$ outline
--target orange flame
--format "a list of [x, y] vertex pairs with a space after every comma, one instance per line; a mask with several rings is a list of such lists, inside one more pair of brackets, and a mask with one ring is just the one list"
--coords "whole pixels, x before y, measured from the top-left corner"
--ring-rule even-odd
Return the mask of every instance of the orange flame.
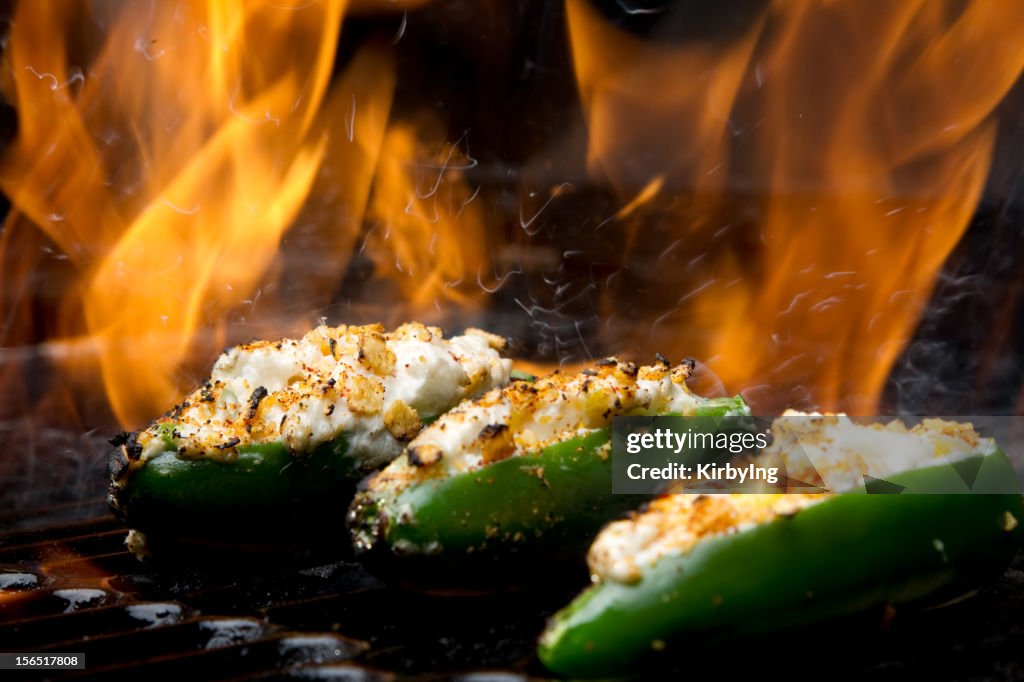
[[[637, 304], [658, 323], [615, 328], [616, 343], [668, 349], [702, 358], [730, 391], [744, 390], [762, 412], [797, 404], [864, 414], [875, 411], [888, 373], [913, 332], [941, 266], [961, 236], [983, 190], [997, 131], [990, 115], [1024, 68], [1024, 4], [1010, 0], [968, 3], [921, 0], [893, 3], [806, 0], [775, 2], [740, 35], [725, 41], [646, 46], [604, 20], [583, 0], [568, 0], [570, 38], [590, 136], [589, 169], [605, 176], [626, 200], [647, 199], [648, 211], [628, 223], [627, 257], [636, 260], [638, 250], [652, 257], [647, 279], [676, 294], [672, 300], [632, 301], [633, 291], [613, 293], [607, 303], [616, 309]], [[676, 227], [666, 238], [650, 228], [667, 214]], [[673, 191], [649, 191], [655, 181]]]
[[[14, 204], [0, 238], [0, 361], [40, 341], [60, 383], [44, 404], [80, 410], [82, 396], [102, 381], [119, 422], [133, 428], [165, 409], [207, 369], [215, 349], [240, 337], [301, 333], [332, 305], [352, 261], [371, 260], [373, 317], [444, 322], [485, 305], [497, 283], [488, 260], [504, 235], [467, 176], [474, 163], [465, 137], [454, 139], [438, 119], [391, 109], [396, 77], [392, 48], [367, 43], [335, 74], [335, 52], [346, 11], [413, 10], [425, 0], [296, 0], [76, 5], [44, 1], [20, 3], [12, 20], [0, 89], [18, 111], [18, 135], [0, 160], [0, 187]], [[588, 131], [587, 171], [622, 199], [602, 238], [621, 250], [623, 271], [610, 278], [599, 328], [607, 351], [687, 354], [700, 358], [730, 392], [743, 390], [761, 412], [797, 405], [867, 413], [876, 409], [887, 374], [912, 334], [942, 264], [961, 236], [983, 190], [997, 134], [993, 113], [1024, 67], [1024, 6], [1016, 0], [916, 0], [877, 4], [854, 0], [779, 0], [727, 35], [642, 40], [609, 23], [585, 0], [567, 0], [568, 33]], [[0, 375], [0, 387], [31, 392], [32, 382]]]
[[[667, 191], [683, 187], [695, 194], [720, 192], [727, 173], [714, 171], [726, 160], [728, 149], [727, 119], [761, 27], [756, 22], [736, 44], [706, 44], [675, 46], [652, 44], [629, 35], [600, 19], [591, 5], [584, 0], [568, 0], [567, 10], [571, 43], [582, 103], [587, 114], [590, 137], [587, 166], [592, 175], [606, 174], [615, 188], [622, 194], [642, 194], [651, 179], [658, 175], [660, 184], [667, 175]], [[643, 111], [644, 121], [631, 120], [636, 111]]]
[[450, 302], [460, 307], [475, 307], [484, 299], [485, 293], [474, 275], [487, 259], [487, 235], [479, 202], [475, 202], [476, 191], [470, 191], [462, 172], [476, 163], [459, 147], [462, 141], [446, 145], [432, 154], [423, 152], [415, 129], [400, 123], [389, 130], [385, 139], [368, 216], [377, 224], [368, 237], [367, 248], [376, 265], [376, 274], [396, 282], [400, 293], [400, 307], [407, 318], [443, 319], [444, 304]]
[[[14, 204], [0, 246], [5, 272], [0, 293], [7, 349], [46, 339], [45, 350], [80, 396], [102, 380], [115, 415], [124, 426], [136, 427], [164, 410], [204, 373], [215, 350], [245, 331], [248, 337], [301, 333], [330, 305], [354, 254], [362, 251], [375, 263], [375, 297], [384, 311], [389, 289], [396, 295], [385, 321], [413, 318], [444, 320], [456, 308], [475, 308], [485, 295], [473, 274], [486, 261], [484, 220], [461, 171], [473, 164], [465, 144], [437, 145], [444, 135], [436, 128], [389, 121], [396, 74], [392, 51], [368, 40], [339, 75], [331, 76], [346, 2], [222, 2], [112, 6], [81, 16], [45, 2], [19, 4], [10, 37], [8, 98], [17, 106], [21, 126], [0, 167], [0, 185]], [[60, 271], [39, 255], [48, 252], [67, 259], [70, 271], [57, 289], [59, 312], [37, 321], [24, 293], [35, 275]], [[408, 9], [424, 2], [381, 3], [359, 0], [353, 11]], [[71, 403], [64, 389], [46, 401]], [[95, 35], [81, 28], [97, 24]]]
[[[345, 209], [318, 221], [317, 258], [333, 285], [340, 279], [359, 230], [389, 111], [395, 75], [388, 54], [364, 48], [327, 93], [345, 0], [312, 3], [223, 1], [214, 3], [108, 4], [87, 21], [62, 3], [28, 2], [19, 4], [10, 34], [8, 97], [19, 109], [19, 134], [2, 161], [0, 184], [14, 206], [4, 231], [3, 262], [18, 263], [18, 254], [37, 254], [43, 245], [69, 259], [72, 272], [62, 291], [57, 329], [33, 329], [31, 314], [14, 307], [17, 323], [8, 326], [7, 346], [48, 336], [51, 356], [75, 376], [96, 378], [96, 365], [121, 424], [136, 426], [171, 405], [180, 393], [181, 369], [199, 344], [206, 364], [212, 349], [225, 341], [225, 317], [259, 293], [290, 267], [278, 248], [315, 184], [334, 184], [333, 203]], [[16, 301], [39, 257], [33, 255], [19, 273], [6, 273], [4, 304]], [[284, 321], [268, 315], [276, 327], [308, 323], [311, 311], [288, 301], [277, 301]], [[97, 25], [98, 37], [81, 29]], [[325, 152], [337, 160], [325, 167]]]

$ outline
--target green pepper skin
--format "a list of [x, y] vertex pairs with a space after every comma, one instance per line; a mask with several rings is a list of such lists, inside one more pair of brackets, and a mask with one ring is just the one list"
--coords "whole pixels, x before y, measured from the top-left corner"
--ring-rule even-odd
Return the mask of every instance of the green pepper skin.
[[362, 473], [348, 453], [347, 438], [343, 436], [303, 455], [293, 455], [280, 443], [253, 444], [240, 447], [235, 461], [225, 462], [208, 459], [185, 459], [172, 452], [165, 452], [143, 462], [129, 457], [130, 446], [122, 445], [111, 461], [111, 482], [108, 499], [116, 514], [130, 527], [163, 539], [215, 540], [228, 543], [310, 538], [324, 539], [329, 531], [343, 538], [344, 528], [340, 519]]
[[610, 497], [610, 455], [599, 456], [596, 451], [609, 442], [610, 430], [605, 428], [581, 437], [552, 445], [535, 454], [505, 459], [473, 472], [429, 481], [409, 487], [391, 501], [368, 499], [363, 493], [354, 506], [355, 532], [358, 541], [368, 545], [378, 541], [372, 536], [382, 531], [384, 542], [398, 554], [477, 553], [500, 548], [503, 554], [514, 553], [529, 546], [527, 541], [542, 536], [556, 544], [597, 529], [636, 502], [629, 496]]
[[[443, 583], [473, 587], [506, 578], [526, 561], [552, 563], [568, 558], [582, 571], [582, 558], [592, 537], [608, 521], [639, 505], [646, 496], [612, 495], [611, 429], [607, 427], [546, 447], [540, 451], [495, 462], [474, 471], [412, 484], [395, 496], [370, 490], [358, 493], [349, 513], [349, 525], [356, 549], [378, 573], [394, 573], [400, 578], [416, 577], [411, 581], [421, 585], [441, 577]], [[701, 417], [741, 413], [748, 408], [739, 397], [712, 400], [695, 413]]]
[[[853, 492], [833, 497], [795, 513], [736, 533], [705, 538], [684, 554], [665, 556], [644, 569], [640, 581], [629, 584], [607, 581], [590, 587], [551, 619], [538, 645], [538, 658], [552, 671], [570, 677], [603, 677], [669, 663], [664, 656], [692, 649], [693, 644], [806, 625], [888, 604], [901, 604], [961, 595], [1003, 572], [1013, 557], [1024, 534], [1024, 505], [1019, 494], [941, 494], [867, 495]], [[978, 479], [986, 490], [1016, 488], [1015, 472], [1002, 450], [984, 457]], [[905, 472], [888, 480], [912, 489], [953, 490], [950, 467], [937, 466]]]

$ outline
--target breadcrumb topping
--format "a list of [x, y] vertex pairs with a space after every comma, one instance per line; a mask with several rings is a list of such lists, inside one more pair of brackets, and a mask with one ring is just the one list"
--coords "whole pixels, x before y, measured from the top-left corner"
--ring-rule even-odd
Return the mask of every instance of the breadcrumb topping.
[[422, 428], [424, 418], [434, 418], [463, 399], [508, 383], [512, 362], [499, 356], [505, 342], [499, 337], [476, 330], [445, 340], [440, 329], [410, 322], [389, 333], [381, 325], [317, 327], [299, 339], [259, 340], [226, 350], [215, 363], [209, 380], [181, 403], [137, 436], [142, 460], [170, 450], [185, 458], [207, 458], [230, 462], [244, 445], [260, 443], [282, 443], [297, 456], [346, 433], [350, 452], [368, 468], [393, 459]]
[[782, 467], [791, 477], [838, 492], [864, 486], [864, 474], [883, 479], [887, 476], [921, 466], [958, 459], [974, 453], [986, 454], [996, 447], [993, 440], [981, 438], [971, 424], [934, 419], [925, 419], [910, 428], [901, 420], [868, 424], [856, 423], [844, 414], [805, 413], [788, 409], [772, 426], [772, 443], [759, 457], [759, 464]]
[[672, 368], [667, 361], [643, 368], [615, 358], [607, 358], [573, 376], [558, 371], [533, 381], [515, 381], [503, 389], [494, 389], [477, 399], [464, 402], [427, 427], [409, 444], [408, 451], [370, 481], [370, 490], [390, 490], [396, 493], [417, 481], [474, 470], [493, 462], [538, 451], [550, 445], [608, 426], [614, 416], [676, 413], [690, 416], [706, 400], [691, 393], [686, 384], [694, 363], [686, 361]]
[[595, 580], [610, 580], [623, 583], [634, 582], [642, 577], [642, 569], [668, 554], [682, 554], [704, 537], [730, 534], [802, 509], [821, 500], [823, 494], [720, 494], [710, 495], [676, 494], [661, 497], [653, 501], [645, 512], [635, 514], [626, 520], [612, 523], [605, 527], [589, 549], [588, 564]]
[[858, 425], [844, 415], [807, 414], [790, 410], [773, 423], [773, 443], [757, 459], [758, 465], [784, 466], [788, 476], [815, 485], [824, 485], [830, 492], [773, 494], [669, 494], [655, 499], [646, 510], [606, 526], [592, 545], [587, 558], [594, 581], [634, 582], [642, 577], [643, 570], [665, 556], [687, 553], [702, 538], [736, 533], [783, 516], [788, 516], [837, 494], [862, 486], [864, 473], [877, 477], [959, 459], [977, 453], [985, 454], [995, 447], [993, 440], [981, 438], [972, 425], [929, 418], [910, 428], [897, 419], [887, 424]]

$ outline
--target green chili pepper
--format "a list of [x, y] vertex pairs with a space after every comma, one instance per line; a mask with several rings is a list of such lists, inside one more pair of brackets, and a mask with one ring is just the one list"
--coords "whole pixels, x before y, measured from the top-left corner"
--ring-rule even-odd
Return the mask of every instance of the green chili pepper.
[[394, 458], [421, 428], [462, 399], [507, 383], [511, 362], [500, 357], [502, 340], [477, 329], [449, 340], [439, 330], [412, 323], [388, 333], [379, 324], [362, 327], [317, 327], [301, 339], [253, 342], [227, 350], [215, 364], [209, 380], [168, 413], [144, 429], [114, 438], [108, 499], [114, 512], [147, 541], [128, 544], [139, 555], [152, 549], [152, 541], [172, 545], [177, 541], [230, 545], [313, 539], [322, 545], [326, 537], [344, 538], [344, 512], [360, 478]]
[[[551, 619], [540, 641], [537, 656], [553, 672], [572, 677], [602, 677], [664, 664], [671, 653], [690, 650], [694, 644], [809, 624], [882, 606], [958, 596], [1004, 571], [1022, 540], [1024, 509], [1012, 465], [1000, 449], [982, 457], [975, 490], [1013, 490], [1004, 494], [858, 494], [854, 492], [830, 496], [795, 513], [727, 533], [706, 535], [685, 551], [667, 554], [641, 569], [639, 578], [631, 583], [607, 579], [591, 587]], [[918, 490], [953, 490], [964, 487], [948, 464], [907, 471], [889, 478], [890, 483]]]
[[[420, 585], [440, 579], [440, 585], [476, 586], [492, 583], [526, 561], [554, 562], [567, 557], [578, 562], [591, 538], [605, 522], [640, 504], [642, 496], [612, 495], [611, 428], [606, 426], [553, 443], [533, 452], [518, 452], [467, 471], [444, 472], [444, 454], [425, 444], [443, 437], [443, 430], [458, 428], [458, 419], [501, 399], [488, 394], [474, 405], [464, 403], [422, 433], [402, 456], [365, 484], [349, 511], [349, 522], [356, 550], [379, 570]], [[714, 416], [750, 414], [744, 401], [738, 397], [717, 399], [694, 398], [696, 406], [688, 410], [691, 415]], [[574, 399], [580, 378], [559, 380], [554, 400]], [[485, 425], [480, 436], [509, 437], [512, 429], [507, 423]], [[637, 368], [620, 363], [628, 375], [636, 376]], [[619, 399], [622, 412], [629, 409], [626, 398]], [[503, 394], [526, 390], [512, 385]], [[541, 391], [550, 377], [537, 381]], [[414, 480], [391, 484], [411, 475]]]
[[338, 521], [337, 498], [352, 494], [359, 475], [358, 462], [347, 456], [347, 439], [343, 437], [320, 446], [307, 455], [295, 457], [280, 443], [255, 444], [239, 447], [236, 460], [225, 462], [209, 459], [183, 459], [173, 452], [165, 452], [136, 465], [123, 454], [113, 459], [110, 501], [117, 514], [135, 528], [154, 535], [189, 539], [270, 540], [277, 538], [324, 537], [330, 528], [343, 529]]

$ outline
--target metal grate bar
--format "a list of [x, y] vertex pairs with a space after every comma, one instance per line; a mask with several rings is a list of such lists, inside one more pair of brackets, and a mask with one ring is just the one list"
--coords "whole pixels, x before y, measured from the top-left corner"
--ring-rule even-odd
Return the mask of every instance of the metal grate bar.
[[119, 528], [101, 531], [61, 539], [59, 545], [51, 538], [0, 548], [0, 564], [11, 564], [46, 561], [56, 548], [69, 555], [90, 556], [115, 553], [124, 551], [124, 530]]
[[[550, 610], [565, 603], [578, 586], [554, 586], [540, 580], [532, 589], [477, 596], [441, 596], [409, 592], [380, 582], [358, 564], [345, 560], [295, 559], [292, 566], [255, 560], [142, 565], [122, 549], [122, 530], [106, 515], [61, 525], [45, 524], [0, 535], [0, 640], [7, 648], [37, 652], [76, 651], [86, 652], [88, 669], [66, 673], [73, 678], [139, 680], [148, 677], [199, 675], [204, 679], [258, 680], [295, 679], [363, 679], [371, 682], [413, 676], [417, 682], [454, 678], [465, 682], [520, 682], [529, 674], [542, 674], [533, 658], [534, 640]], [[822, 670], [856, 645], [861, 657], [848, 661], [852, 671], [925, 672], [971, 678], [981, 671], [1004, 677], [1024, 676], [1018, 653], [1024, 642], [1019, 615], [1024, 607], [1024, 554], [996, 585], [963, 604], [926, 613], [902, 613], [888, 632], [871, 623], [803, 635], [805, 669]], [[694, 660], [687, 673], [712, 675], [744, 665], [715, 654], [704, 664]], [[775, 642], [750, 659], [767, 660], [789, 645]], [[44, 520], [49, 514], [44, 510], [31, 516]]]
[[244, 674], [277, 670], [305, 664], [347, 661], [366, 650], [366, 644], [333, 634], [280, 633], [273, 636], [213, 648], [186, 650], [171, 650], [162, 654], [118, 663], [94, 666], [88, 656], [89, 668], [83, 671], [76, 671], [72, 678], [96, 678], [104, 680], [137, 680], [152, 677], [159, 679], [170, 679], [185, 675], [201, 673], [204, 679], [211, 680], [234, 677]]
[[8, 649], [16, 650], [33, 651], [55, 641], [78, 641], [85, 635], [92, 637], [135, 631], [141, 628], [157, 628], [177, 623], [193, 615], [193, 610], [178, 602], [138, 602], [130, 604], [102, 607], [46, 617], [33, 616], [25, 620], [9, 622], [0, 628], [0, 639]]
[[9, 548], [46, 541], [55, 541], [122, 528], [121, 524], [112, 515], [106, 515], [28, 529], [16, 529], [0, 534], [0, 547]]
[[118, 663], [125, 660], [127, 654], [133, 659], [143, 659], [169, 653], [218, 648], [262, 639], [269, 629], [262, 620], [251, 618], [227, 617], [195, 617], [154, 629], [149, 628], [89, 637], [88, 639], [76, 638], [60, 642], [51, 642], [35, 650], [41, 653], [61, 651], [70, 646], [85, 654], [91, 668]]

